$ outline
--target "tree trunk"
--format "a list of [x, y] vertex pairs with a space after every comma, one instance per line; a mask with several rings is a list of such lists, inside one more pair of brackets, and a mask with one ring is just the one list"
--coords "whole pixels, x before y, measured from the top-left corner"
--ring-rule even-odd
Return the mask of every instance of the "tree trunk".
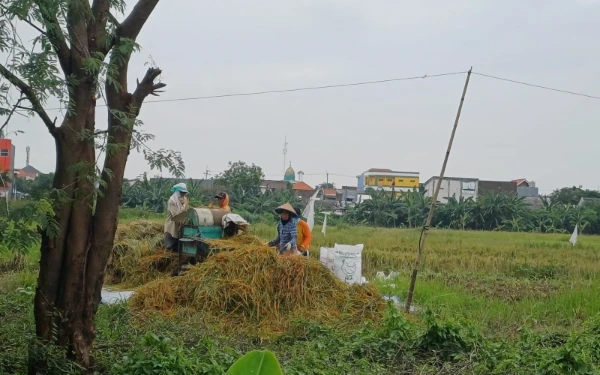
[[[111, 150], [106, 155], [99, 189], [95, 187], [96, 166], [94, 138], [82, 139], [81, 134], [94, 131], [95, 107], [95, 98], [78, 100], [87, 110], [66, 119], [65, 124], [56, 131], [57, 165], [53, 187], [63, 193], [54, 197], [60, 232], [56, 238], [49, 238], [45, 233], [42, 237], [40, 268], [34, 306], [37, 335], [42, 344], [56, 344], [67, 349], [67, 357], [82, 365], [89, 374], [93, 373], [92, 347], [95, 335], [95, 317], [99, 306], [107, 262], [114, 243], [114, 238], [118, 222], [118, 215], [125, 169], [131, 145], [134, 123], [145, 97], [165, 85], [152, 83], [160, 74], [161, 70], [150, 68], [133, 94], [107, 88], [107, 99], [109, 108], [107, 144]], [[35, 354], [30, 357], [29, 375], [38, 374], [46, 368], [45, 358]]]
[[[88, 323], [83, 320], [84, 301], [89, 298], [81, 287], [86, 280], [86, 262], [93, 234], [92, 227], [94, 195], [95, 155], [94, 139], [83, 139], [81, 135], [94, 130], [95, 100], [88, 91], [80, 96], [72, 116], [65, 118], [63, 125], [57, 129], [55, 136], [57, 159], [53, 188], [62, 193], [54, 195], [56, 218], [60, 231], [57, 237], [50, 239], [46, 233], [42, 235], [40, 268], [34, 306], [36, 325], [36, 333], [42, 344], [56, 344], [67, 348], [67, 353], [70, 358], [77, 358], [84, 365], [89, 364], [89, 356], [79, 343], [86, 339], [81, 330]], [[30, 367], [30, 374], [36, 373], [38, 363]]]
[[[36, 332], [39, 343], [32, 347], [30, 355], [29, 374], [47, 373], [44, 346], [57, 345], [66, 349], [67, 357], [80, 363], [89, 374], [93, 372], [92, 347], [94, 336], [94, 321], [100, 300], [104, 274], [116, 231], [123, 178], [134, 129], [133, 125], [144, 99], [166, 85], [152, 82], [162, 73], [159, 69], [150, 68], [133, 93], [127, 91], [128, 65], [136, 38], [156, 6], [159, 0], [138, 0], [128, 16], [120, 23], [111, 15], [110, 10], [114, 4], [108, 0], [73, 0], [59, 6], [53, 3], [34, 1], [31, 5], [37, 22], [41, 23], [46, 31], [33, 26], [44, 35], [44, 51], [50, 45], [63, 72], [69, 99], [69, 112], [58, 128], [43, 108], [42, 92], [46, 95], [56, 92], [35, 86], [0, 63], [0, 74], [27, 99], [54, 139], [56, 148], [56, 163], [52, 197], [59, 233], [54, 237], [42, 233], [40, 267], [34, 305]], [[104, 78], [107, 82], [105, 87], [109, 113], [107, 135], [107, 153], [102, 174], [98, 179], [96, 165], [95, 93]], [[99, 67], [110, 52], [110, 68], [105, 71]], [[107, 26], [109, 17], [114, 27]], [[22, 20], [20, 15], [12, 14]]]

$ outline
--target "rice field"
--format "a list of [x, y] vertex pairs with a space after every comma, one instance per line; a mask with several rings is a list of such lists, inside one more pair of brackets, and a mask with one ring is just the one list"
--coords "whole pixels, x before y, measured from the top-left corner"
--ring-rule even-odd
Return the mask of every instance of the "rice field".
[[[387, 310], [383, 319], [379, 317], [381, 306], [364, 315], [362, 307], [351, 309], [352, 289], [334, 280], [313, 260], [302, 259], [274, 261], [268, 253], [254, 253], [251, 246], [261, 247], [260, 241], [253, 240], [245, 251], [256, 264], [248, 263], [247, 267], [257, 272], [245, 273], [217, 263], [229, 262], [237, 268], [235, 251], [224, 256], [211, 267], [194, 267], [187, 277], [172, 278], [173, 254], [162, 251], [162, 219], [148, 216], [146, 222], [122, 220], [105, 281], [114, 287], [135, 288], [142, 293], [124, 305], [101, 306], [97, 320], [96, 357], [100, 373], [123, 375], [144, 364], [160, 367], [174, 357], [178, 367], [189, 366], [191, 373], [220, 374], [241, 354], [251, 349], [268, 348], [274, 351], [288, 374], [457, 374], [551, 374], [594, 373], [600, 366], [600, 237], [582, 235], [574, 248], [568, 241], [569, 235], [431, 230], [413, 300], [420, 312], [407, 315]], [[337, 226], [329, 226], [325, 237], [318, 226], [314, 229], [311, 256], [318, 259], [320, 247], [331, 247], [335, 244], [364, 244], [362, 273], [380, 293], [405, 299], [420, 232], [416, 230]], [[0, 274], [0, 303], [0, 338], [4, 343], [5, 354], [0, 354], [0, 373], [26, 373], [27, 347], [34, 336], [32, 298], [36, 280], [37, 252], [31, 252], [23, 266]], [[267, 241], [275, 236], [274, 225], [253, 225], [250, 234]], [[399, 276], [391, 280], [378, 280], [375, 276], [378, 271], [397, 271]], [[259, 265], [264, 259], [280, 264], [276, 272]], [[338, 311], [346, 311], [356, 318], [343, 324]], [[290, 289], [290, 284], [299, 288], [298, 296], [285, 295], [280, 291]], [[320, 297], [334, 290], [350, 298]], [[293, 281], [301, 274], [313, 281], [297, 284]], [[276, 300], [266, 298], [263, 292], [279, 294]], [[360, 301], [369, 301], [378, 291], [361, 297]], [[277, 335], [263, 334], [273, 330], [273, 322], [277, 322]], [[184, 296], [168, 302], [169, 293]], [[306, 287], [311, 283], [322, 291], [317, 293]], [[260, 285], [260, 291], [247, 289], [252, 285]], [[307, 309], [301, 300], [310, 302]], [[298, 275], [288, 274], [293, 268]]]
[[[438, 230], [432, 229], [428, 235], [423, 265], [419, 273], [413, 302], [419, 307], [432, 310], [443, 317], [463, 319], [473, 322], [492, 335], [513, 336], [524, 326], [535, 329], [567, 332], [579, 328], [583, 322], [600, 311], [600, 237], [580, 235], [575, 248], [568, 242], [570, 234], [548, 234]], [[362, 274], [385, 294], [396, 295], [403, 301], [407, 293], [409, 279], [421, 230], [342, 226], [328, 227], [325, 237], [321, 232], [321, 227], [314, 227], [310, 256], [318, 259], [320, 247], [332, 247], [336, 244], [365, 244], [362, 259]], [[274, 226], [259, 224], [252, 227], [251, 233], [265, 240], [271, 240], [275, 235]], [[400, 273], [396, 279], [383, 281], [375, 280], [375, 274], [379, 271]]]
[[[473, 322], [492, 335], [513, 336], [524, 326], [540, 330], [569, 331], [576, 329], [586, 320], [600, 311], [600, 237], [582, 235], [574, 248], [568, 241], [570, 236], [565, 234], [545, 234], [438, 230], [432, 229], [429, 234], [413, 302], [419, 307], [429, 309], [444, 317], [463, 319]], [[339, 226], [329, 226], [324, 237], [319, 226], [314, 229], [311, 256], [318, 259], [320, 247], [332, 247], [336, 244], [365, 244], [362, 259], [362, 271], [364, 276], [378, 287], [382, 293], [397, 296], [404, 301], [420, 234], [418, 230]], [[260, 224], [252, 227], [251, 233], [265, 240], [275, 237], [274, 226]], [[379, 271], [388, 272], [395, 271], [400, 275], [393, 280], [375, 280], [375, 274]], [[146, 283], [145, 272], [138, 272], [140, 279]]]
[[[475, 322], [490, 333], [511, 336], [524, 326], [542, 330], [546, 329], [568, 331], [579, 327], [586, 319], [600, 312], [600, 236], [580, 236], [575, 248], [568, 242], [570, 235], [556, 234], [456, 231], [432, 229], [428, 235], [423, 264], [417, 281], [414, 304], [431, 309], [443, 316], [465, 319]], [[383, 293], [405, 297], [420, 234], [420, 230], [343, 227], [328, 227], [326, 237], [316, 227], [313, 234], [312, 256], [318, 257], [319, 247], [331, 247], [335, 244], [364, 244], [363, 259], [363, 275], [372, 281], [377, 271], [399, 271], [399, 277], [391, 281], [375, 281]], [[273, 229], [262, 225], [254, 228], [256, 235], [267, 238], [273, 236]]]

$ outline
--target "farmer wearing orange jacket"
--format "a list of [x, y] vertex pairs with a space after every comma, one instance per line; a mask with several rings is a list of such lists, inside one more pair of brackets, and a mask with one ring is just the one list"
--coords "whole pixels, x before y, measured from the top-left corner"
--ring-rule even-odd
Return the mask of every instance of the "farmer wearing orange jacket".
[[218, 194], [214, 197], [217, 199], [219, 208], [220, 209], [224, 210], [230, 213], [231, 212], [231, 208], [229, 206], [229, 196], [226, 192], [222, 192]]
[[307, 222], [303, 220], [301, 210], [297, 207], [293, 207], [298, 217], [297, 220], [297, 248], [300, 253], [304, 256], [309, 256], [309, 251], [310, 245], [312, 238], [311, 230]]

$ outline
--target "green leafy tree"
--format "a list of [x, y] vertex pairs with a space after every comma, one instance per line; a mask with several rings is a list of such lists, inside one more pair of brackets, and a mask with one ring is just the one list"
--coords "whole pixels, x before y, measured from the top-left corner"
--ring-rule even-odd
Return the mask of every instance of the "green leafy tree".
[[242, 161], [236, 162], [229, 162], [229, 166], [227, 170], [218, 175], [215, 180], [215, 184], [223, 187], [229, 190], [230, 195], [237, 200], [241, 200], [243, 196], [247, 195], [252, 196], [258, 194], [261, 181], [264, 177], [262, 168], [253, 164], [249, 165]]
[[22, 179], [17, 182], [19, 191], [29, 195], [29, 198], [37, 200], [49, 198], [52, 188], [54, 177], [54, 173], [50, 173], [48, 174], [42, 174], [38, 176], [35, 180], [26, 180]]
[[550, 200], [554, 203], [560, 204], [577, 205], [580, 201], [581, 198], [600, 198], [600, 191], [597, 191], [584, 189], [580, 186], [581, 187], [567, 187], [555, 190], [550, 196]]
[[326, 189], [334, 189], [335, 187], [335, 183], [326, 182], [319, 184], [319, 187]]
[[[65, 349], [69, 358], [77, 360], [84, 368], [93, 369], [92, 350], [94, 335], [94, 322], [99, 303], [106, 265], [114, 241], [124, 173], [130, 150], [142, 151], [152, 168], [167, 169], [175, 176], [183, 175], [183, 161], [177, 152], [166, 150], [152, 151], [142, 146], [153, 136], [143, 132], [143, 124], [137, 119], [146, 96], [158, 94], [165, 85], [158, 80], [162, 70], [151, 66], [133, 88], [129, 84], [128, 66], [132, 53], [139, 49], [136, 40], [159, 0], [138, 0], [128, 15], [122, 16], [127, 8], [123, 0], [5, 0], [0, 5], [0, 52], [6, 57], [0, 65], [0, 114], [9, 114], [17, 108], [39, 118], [52, 138], [56, 149], [56, 166], [51, 197], [58, 233], [42, 233], [40, 267], [34, 307], [37, 337], [42, 344], [54, 344]], [[95, 124], [97, 101], [100, 96], [106, 104], [108, 119], [106, 129]], [[59, 118], [51, 118], [43, 106], [52, 97], [64, 109]], [[30, 373], [46, 373], [46, 362], [41, 358], [31, 358]], [[16, 33], [26, 27], [38, 34], [32, 38], [23, 38]], [[105, 155], [103, 165], [98, 164], [100, 154]]]

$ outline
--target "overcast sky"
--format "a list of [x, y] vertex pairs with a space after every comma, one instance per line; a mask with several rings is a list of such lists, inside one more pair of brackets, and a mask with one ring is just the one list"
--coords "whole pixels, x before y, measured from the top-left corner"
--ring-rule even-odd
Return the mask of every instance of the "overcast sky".
[[[168, 85], [161, 99], [170, 99], [386, 79], [462, 71], [472, 66], [474, 71], [527, 82], [600, 96], [600, 22], [600, 2], [592, 0], [379, 1], [325, 0], [283, 1], [279, 0], [235, 1], [178, 0], [160, 2], [137, 41], [144, 47], [130, 65], [130, 81], [143, 76], [150, 56], [164, 72], [163, 79]], [[464, 83], [465, 74], [445, 77], [345, 88], [232, 98], [145, 104], [140, 115], [148, 131], [157, 137], [148, 146], [180, 151], [186, 163], [186, 176], [201, 177], [207, 167], [216, 173], [226, 168], [228, 161], [242, 160], [261, 166], [269, 179], [283, 178], [283, 138], [288, 138], [288, 159], [296, 171], [321, 175], [304, 177], [309, 184], [324, 182], [326, 170], [337, 185], [356, 185], [356, 178], [333, 175], [355, 176], [372, 167], [420, 172], [422, 182], [439, 172]], [[446, 175], [499, 180], [526, 178], [536, 181], [543, 193], [569, 184], [599, 189], [600, 101], [472, 76]], [[9, 129], [26, 131], [16, 138], [18, 168], [25, 164], [25, 146], [32, 147], [31, 164], [43, 172], [54, 171], [54, 142], [39, 119], [16, 118]], [[142, 155], [131, 155], [125, 176], [133, 178], [148, 170]], [[105, 126], [106, 110], [98, 108], [98, 126]]]

